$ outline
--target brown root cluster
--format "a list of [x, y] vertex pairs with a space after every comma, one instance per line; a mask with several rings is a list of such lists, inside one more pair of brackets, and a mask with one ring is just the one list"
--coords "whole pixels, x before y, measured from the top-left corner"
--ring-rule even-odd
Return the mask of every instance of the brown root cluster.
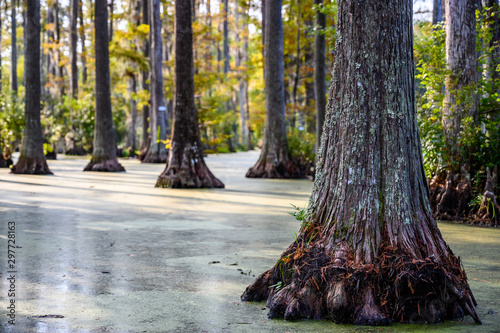
[[328, 254], [325, 248], [326, 240], [317, 235], [322, 235], [319, 229], [300, 234], [282, 255], [273, 268], [263, 273], [245, 291], [241, 297], [242, 301], [266, 301], [269, 308], [269, 318], [283, 318], [287, 320], [308, 319], [327, 319], [339, 323], [353, 323], [361, 325], [386, 325], [392, 322], [422, 322], [437, 323], [450, 319], [460, 318], [470, 314], [478, 324], [480, 320], [475, 309], [476, 303], [468, 286], [465, 272], [461, 269], [459, 259], [452, 257], [450, 266], [446, 267], [436, 258], [432, 257], [419, 260], [407, 256], [403, 251], [387, 246], [383, 247], [381, 253], [372, 264], [360, 264], [355, 262], [341, 244], [333, 255]]
[[470, 205], [473, 198], [473, 190], [469, 175], [463, 169], [460, 175], [449, 172], [446, 175], [442, 173], [433, 177], [430, 181], [430, 199], [433, 212], [434, 218], [438, 220], [456, 221], [479, 225], [496, 226], [500, 225], [500, 206], [495, 199], [496, 181], [497, 174], [496, 167], [492, 175], [488, 167], [487, 170], [487, 177], [481, 203], [477, 206]]
[[88, 165], [84, 168], [84, 171], [88, 171], [109, 172], [123, 172], [125, 171], [124, 167], [120, 164], [116, 158], [110, 159], [98, 159], [92, 158]]
[[23, 174], [44, 175], [49, 175], [54, 174], [50, 170], [44, 158], [28, 158], [21, 156], [18, 161], [16, 165], [11, 168], [11, 173], [18, 174]]

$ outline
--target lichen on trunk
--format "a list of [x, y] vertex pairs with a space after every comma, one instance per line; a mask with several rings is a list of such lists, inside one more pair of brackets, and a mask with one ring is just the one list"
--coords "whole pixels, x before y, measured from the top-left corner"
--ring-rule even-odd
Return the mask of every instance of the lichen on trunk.
[[334, 68], [315, 180], [309, 206], [297, 239], [282, 255], [275, 266], [260, 276], [242, 295], [242, 300], [253, 301], [267, 300], [271, 318], [299, 319], [304, 318], [325, 318], [340, 322], [352, 322], [363, 325], [385, 325], [392, 321], [406, 322], [424, 320], [432, 323], [468, 315], [481, 322], [474, 308], [476, 304], [459, 261], [446, 244], [431, 213], [428, 187], [424, 172], [415, 108], [412, 21], [412, 1], [361, 1], [345, 0], [339, 2]]

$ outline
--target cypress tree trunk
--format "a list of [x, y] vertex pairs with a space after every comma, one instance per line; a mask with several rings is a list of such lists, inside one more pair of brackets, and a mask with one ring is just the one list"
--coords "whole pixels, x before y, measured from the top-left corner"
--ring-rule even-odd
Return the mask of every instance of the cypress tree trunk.
[[84, 171], [109, 171], [111, 172], [126, 171], [118, 161], [116, 154], [116, 143], [115, 132], [113, 126], [113, 120], [110, 96], [109, 50], [108, 31], [108, 21], [107, 0], [96, 0], [95, 5], [95, 50], [96, 76], [96, 95], [95, 124], [93, 148], [92, 158], [88, 165], [84, 168]]
[[247, 172], [246, 177], [255, 178], [303, 178], [305, 176], [297, 166], [289, 158], [285, 121], [284, 71], [283, 46], [283, 33], [281, 9], [282, 4], [281, 0], [266, 1], [265, 46], [265, 85], [267, 117], [264, 141], [261, 153], [259, 159], [255, 165]]
[[71, 83], [70, 81], [71, 94], [73, 98], [77, 98], [78, 92], [78, 78], [77, 55], [77, 44], [78, 40], [77, 29], [78, 14], [79, 0], [71, 0], [70, 7], [70, 47], [71, 69]]
[[433, 0], [432, 24], [436, 24], [443, 21], [443, 15], [442, 0]]
[[17, 1], [13, 0], [10, 5], [11, 7], [11, 81], [11, 91], [17, 95], [18, 86], [17, 81], [17, 22], [16, 11]]
[[[314, 82], [316, 102], [316, 149], [318, 150], [320, 146], [323, 127], [325, 117], [326, 99], [325, 50], [326, 48], [325, 35], [321, 33], [316, 32], [315, 37], [314, 69]], [[326, 15], [322, 13], [318, 10], [316, 14], [316, 23], [317, 29], [324, 29], [326, 26]], [[323, 5], [323, 0], [314, 0], [314, 4], [319, 6]]]
[[[65, 96], [65, 91], [64, 72], [64, 68], [61, 63], [61, 53], [58, 48], [56, 52], [57, 57], [56, 61], [57, 65], [57, 77], [58, 75], [57, 81], [59, 88], [61, 97]], [[58, 0], [55, 0], [54, 7], [55, 5], [55, 15], [56, 37], [56, 42], [59, 46], [60, 40], [60, 25], [59, 8], [59, 4]]]
[[415, 109], [412, 21], [412, 0], [377, 0], [365, 1], [345, 0], [338, 3], [338, 24], [333, 77], [314, 185], [309, 207], [297, 239], [283, 254], [275, 266], [260, 276], [241, 296], [244, 301], [268, 301], [271, 318], [299, 319], [304, 318], [327, 318], [339, 322], [352, 322], [363, 325], [382, 325], [394, 321], [406, 322], [424, 319], [432, 323], [469, 314], [479, 323], [474, 300], [459, 261], [446, 244], [431, 214]]
[[[142, 145], [141, 143], [142, 150], [147, 150], [150, 140], [150, 136], [148, 132], [149, 124], [149, 105], [145, 104], [142, 111], [143, 115], [143, 126]], [[142, 24], [149, 24], [149, 8], [148, 4], [149, 0], [142, 0]], [[141, 71], [141, 86], [143, 90], [149, 91], [149, 85], [148, 81], [149, 77], [149, 71]], [[144, 55], [147, 59], [149, 56], [149, 40], [145, 40], [143, 44], [143, 49]], [[144, 154], [142, 154], [140, 159], [143, 159]]]
[[448, 169], [456, 173], [460, 172], [460, 166], [464, 163], [462, 153], [459, 148], [460, 127], [465, 116], [471, 116], [475, 121], [478, 115], [478, 99], [474, 87], [477, 81], [476, 27], [475, 22], [475, 0], [446, 0], [445, 6], [446, 18], [446, 56], [447, 66], [450, 73], [446, 78], [445, 87], [445, 96], [443, 105], [442, 122], [445, 139], [448, 147], [449, 159]]
[[160, 0], [150, 0], [149, 4], [150, 8], [151, 36], [151, 93], [150, 131], [150, 140], [148, 149], [142, 162], [145, 163], [166, 163], [168, 152], [166, 148], [166, 142], [167, 138], [166, 133], [167, 123], [166, 110], [163, 95], [162, 50], [161, 31], [160, 8]]
[[213, 175], [204, 162], [200, 138], [197, 114], [194, 101], [193, 39], [190, 1], [175, 1], [175, 95], [172, 140], [167, 166], [157, 179], [156, 187], [177, 188], [223, 188], [224, 184]]
[[25, 114], [26, 124], [24, 130], [22, 143], [19, 160], [12, 168], [12, 173], [21, 174], [52, 174], [48, 167], [43, 151], [43, 140], [40, 117], [41, 103], [40, 51], [40, 35], [41, 31], [40, 16], [40, 4], [39, 0], [27, 0], [27, 17], [25, 37], [26, 41], [25, 58], [24, 69], [26, 81], [25, 92]]
[[83, 16], [83, 0], [79, 0], [79, 14], [80, 26], [79, 33], [80, 31], [81, 51], [81, 56], [80, 54], [82, 65], [82, 84], [85, 84], [87, 80], [87, 74], [86, 57], [85, 36], [85, 26]]

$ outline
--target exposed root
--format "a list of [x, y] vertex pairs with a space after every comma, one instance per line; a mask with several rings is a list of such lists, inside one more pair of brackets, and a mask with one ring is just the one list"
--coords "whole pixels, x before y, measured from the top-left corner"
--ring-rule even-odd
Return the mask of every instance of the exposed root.
[[28, 158], [21, 156], [18, 161], [16, 165], [11, 168], [11, 173], [18, 174], [28, 174], [45, 175], [49, 175], [54, 174], [50, 170], [46, 162], [45, 158]]
[[93, 157], [89, 163], [84, 169], [84, 171], [88, 171], [111, 172], [123, 172], [125, 171], [124, 167], [120, 164], [116, 158], [110, 159], [97, 159]]
[[477, 218], [489, 222], [490, 225], [495, 226], [500, 224], [500, 205], [497, 203], [493, 188], [493, 178], [488, 167], [487, 170], [487, 179], [483, 196], [481, 204], [477, 214]]
[[361, 325], [387, 325], [391, 322], [425, 322], [434, 323], [470, 315], [477, 323], [481, 323], [475, 308], [475, 303], [464, 273], [457, 258], [452, 256], [447, 267], [433, 257], [419, 260], [407, 256], [404, 251], [387, 246], [382, 249], [381, 254], [372, 264], [357, 264], [345, 251], [338, 251], [332, 254], [324, 246], [325, 240], [316, 235], [321, 233], [310, 231], [301, 234], [293, 244], [286, 250], [273, 268], [259, 276], [256, 281], [247, 288], [241, 297], [242, 301], [266, 301], [269, 308], [269, 318], [283, 318], [288, 320], [305, 319], [328, 319], [340, 323], [353, 323]]

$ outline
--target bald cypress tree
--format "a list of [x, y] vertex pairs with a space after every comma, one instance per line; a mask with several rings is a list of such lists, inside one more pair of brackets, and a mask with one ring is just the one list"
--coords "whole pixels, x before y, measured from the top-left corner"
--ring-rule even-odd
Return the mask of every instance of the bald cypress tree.
[[205, 164], [201, 145], [197, 112], [194, 99], [194, 75], [193, 52], [192, 11], [190, 1], [175, 1], [175, 90], [172, 141], [166, 168], [157, 180], [156, 187], [179, 188], [223, 188], [224, 184], [214, 176]]
[[113, 123], [112, 109], [110, 97], [110, 81], [109, 58], [108, 21], [107, 0], [96, 0], [95, 5], [95, 52], [96, 74], [96, 97], [95, 120], [94, 138], [92, 158], [88, 165], [84, 169], [84, 171], [126, 171], [118, 161], [116, 153], [116, 141]]
[[25, 53], [24, 71], [25, 75], [25, 114], [26, 124], [23, 132], [23, 136], [19, 159], [16, 165], [12, 166], [12, 173], [21, 174], [52, 174], [47, 165], [43, 150], [43, 140], [40, 115], [41, 105], [41, 84], [40, 61], [40, 35], [41, 31], [40, 16], [40, 0], [27, 0], [26, 5], [26, 14], [28, 18], [26, 22], [25, 41], [26, 48]]
[[344, 0], [338, 2], [338, 19], [334, 69], [315, 180], [308, 211], [297, 215], [303, 223], [298, 237], [281, 256], [274, 267], [260, 275], [241, 297], [246, 301], [268, 301], [271, 318], [299, 319], [304, 318], [328, 318], [338, 322], [352, 322], [363, 325], [384, 325], [392, 321], [405, 322], [422, 319], [432, 323], [469, 315], [480, 324], [472, 293], [459, 260], [444, 241], [431, 212], [415, 109], [412, 10], [412, 0]]

